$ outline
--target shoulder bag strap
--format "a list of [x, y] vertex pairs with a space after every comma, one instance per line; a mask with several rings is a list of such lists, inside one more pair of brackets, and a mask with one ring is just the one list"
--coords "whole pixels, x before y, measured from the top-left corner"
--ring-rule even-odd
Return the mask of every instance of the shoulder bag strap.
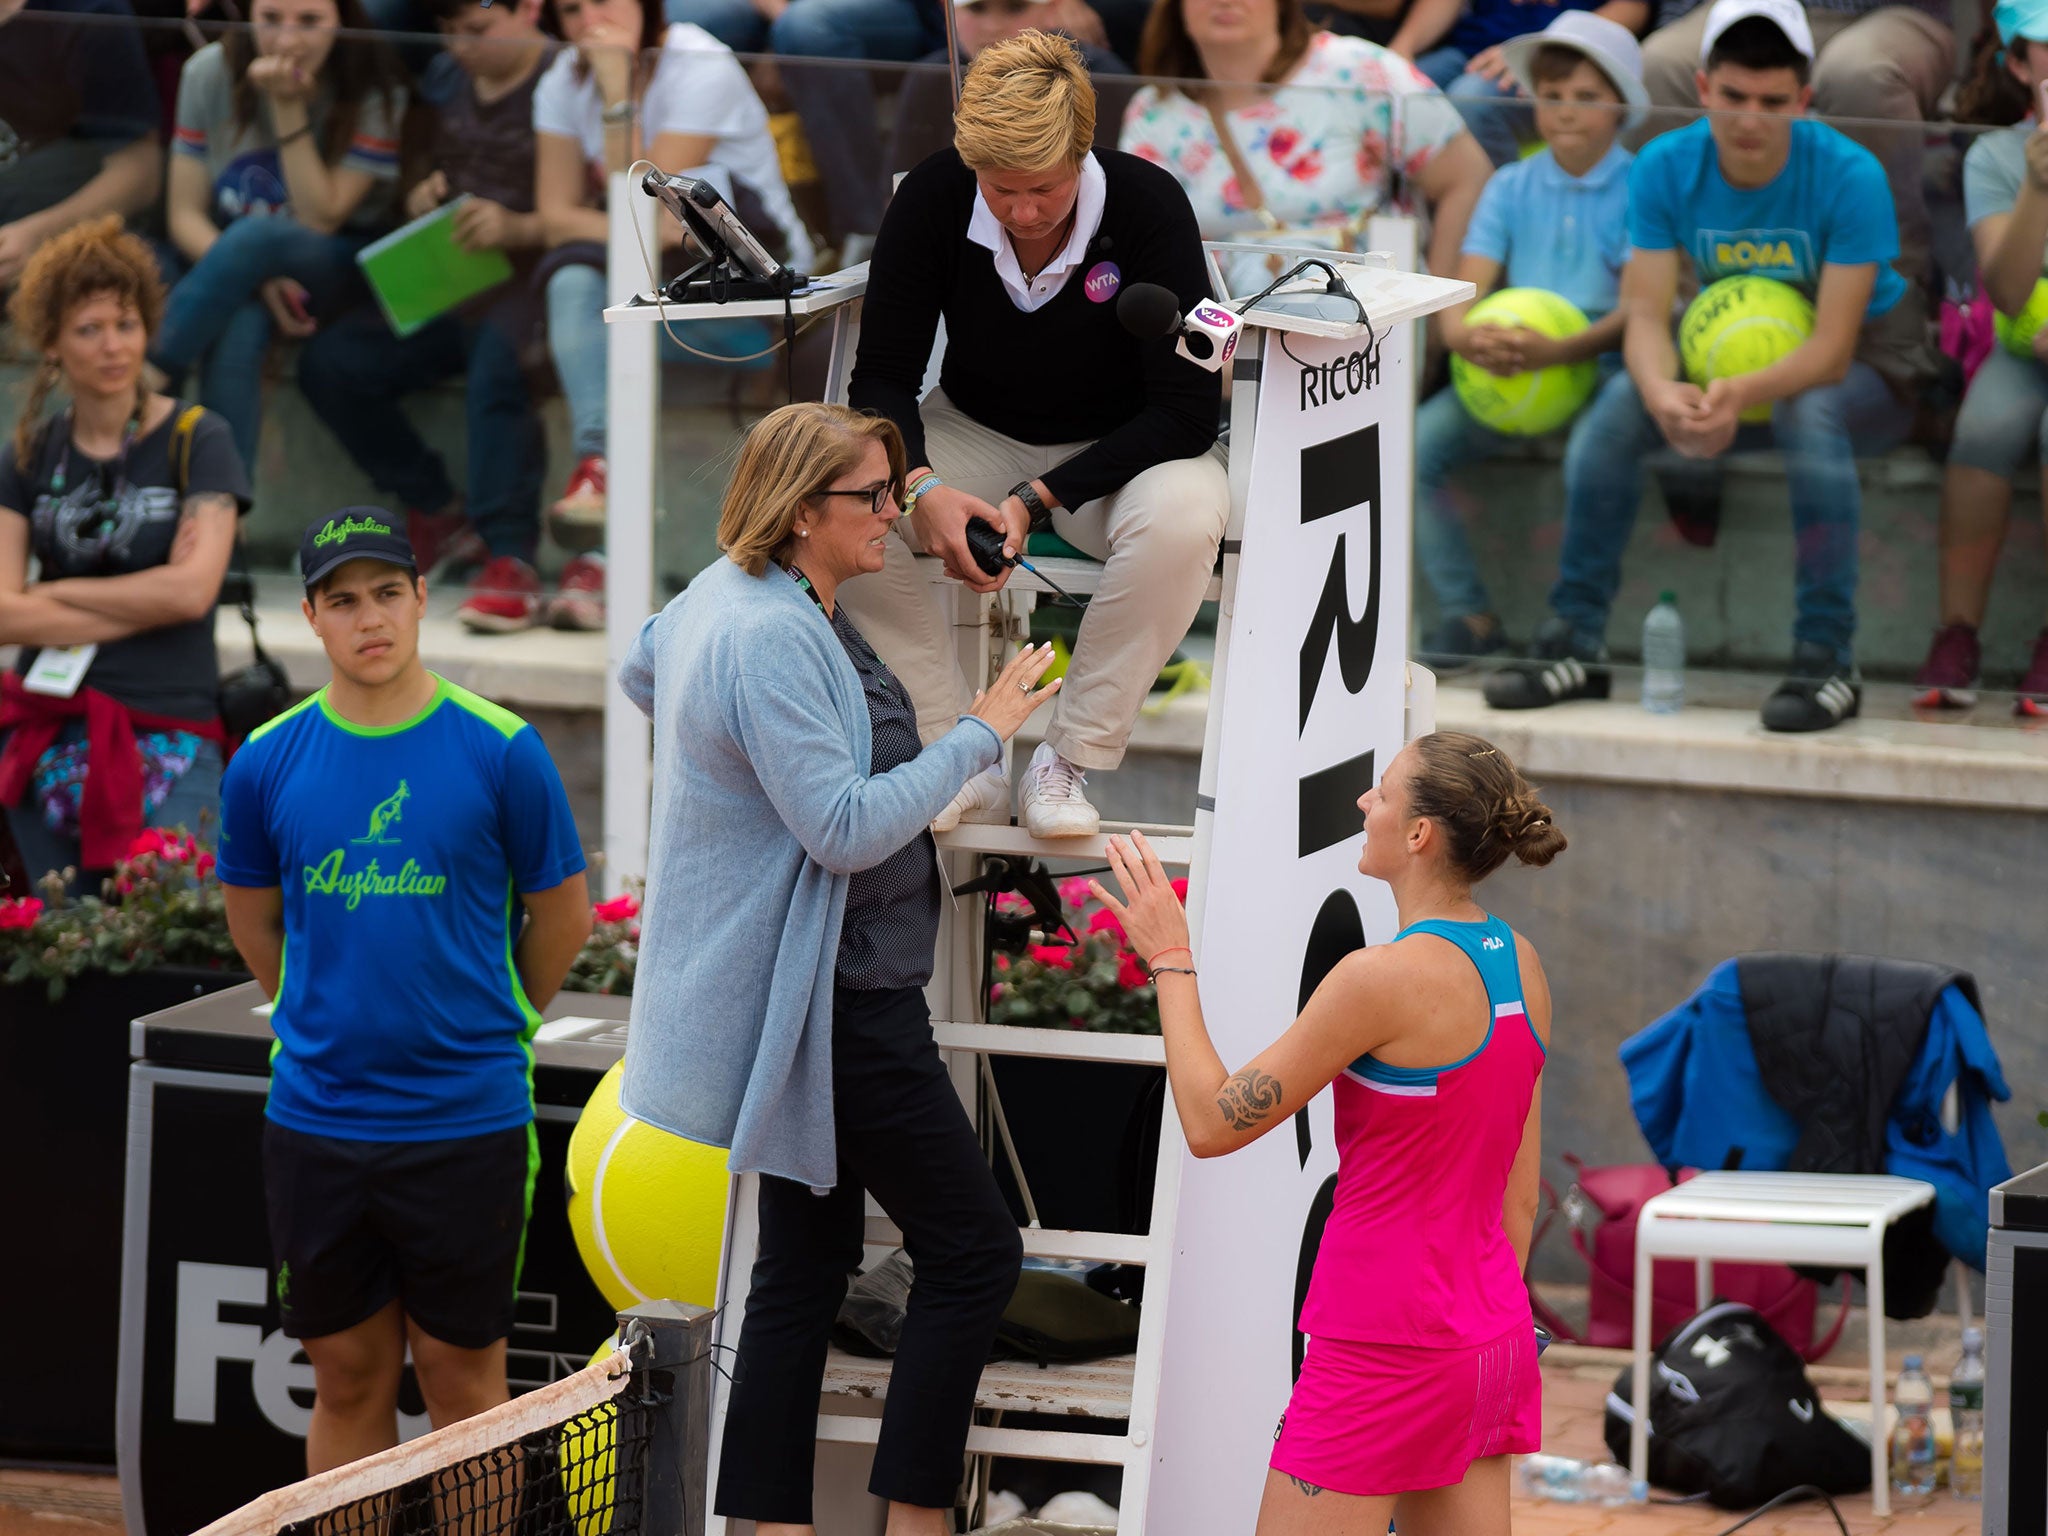
[[1237, 180], [1247, 208], [1269, 229], [1279, 229], [1279, 222], [1267, 206], [1263, 191], [1229, 125], [1227, 112], [1216, 101], [1211, 94], [1205, 97], [1205, 106], [1222, 150]]

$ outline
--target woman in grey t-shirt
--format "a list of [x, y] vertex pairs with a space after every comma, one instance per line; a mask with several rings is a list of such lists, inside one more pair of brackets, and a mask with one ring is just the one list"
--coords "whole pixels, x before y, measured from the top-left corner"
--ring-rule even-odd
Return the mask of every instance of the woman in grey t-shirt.
[[406, 104], [395, 61], [382, 43], [368, 36], [337, 37], [337, 28], [357, 34], [370, 27], [357, 0], [254, 0], [253, 23], [194, 53], [181, 72], [167, 202], [168, 234], [190, 268], [172, 292], [150, 359], [173, 379], [199, 365], [199, 400], [228, 419], [244, 462], [253, 464], [261, 418], [261, 369], [273, 331], [302, 339], [360, 292], [355, 253], [390, 222], [397, 194], [399, 132]]

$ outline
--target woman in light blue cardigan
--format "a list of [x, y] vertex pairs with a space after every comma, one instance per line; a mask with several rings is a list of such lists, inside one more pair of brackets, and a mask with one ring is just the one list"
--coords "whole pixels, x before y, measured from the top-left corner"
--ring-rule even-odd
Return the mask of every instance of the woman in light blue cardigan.
[[1053, 657], [1048, 646], [1022, 652], [948, 733], [923, 745], [909, 697], [835, 602], [840, 583], [882, 567], [883, 545], [900, 510], [904, 449], [893, 424], [837, 407], [804, 402], [772, 412], [746, 438], [720, 513], [721, 559], [644, 627], [619, 681], [656, 725], [650, 873], [621, 1101], [629, 1114], [691, 1139], [731, 1148], [731, 1171], [760, 1173], [760, 1241], [734, 1373], [717, 1493], [718, 1514], [755, 1520], [759, 1536], [809, 1531], [815, 1419], [831, 1323], [863, 1252], [864, 1192], [872, 1192], [903, 1232], [915, 1273], [869, 1487], [890, 1503], [888, 1536], [933, 1536], [948, 1530], [978, 1375], [1019, 1272], [1020, 1235], [934, 1045], [923, 989], [931, 977], [942, 888], [929, 822], [1058, 686], [1034, 687]]

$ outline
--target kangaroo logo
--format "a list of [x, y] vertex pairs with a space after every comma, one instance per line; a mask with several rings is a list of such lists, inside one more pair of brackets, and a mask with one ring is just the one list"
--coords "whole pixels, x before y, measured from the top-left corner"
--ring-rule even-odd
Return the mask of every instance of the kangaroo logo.
[[395, 792], [371, 810], [367, 835], [351, 841], [357, 845], [373, 844], [380, 845], [396, 844], [400, 839], [384, 836], [388, 827], [401, 819], [403, 804], [409, 796], [408, 782], [402, 779]]

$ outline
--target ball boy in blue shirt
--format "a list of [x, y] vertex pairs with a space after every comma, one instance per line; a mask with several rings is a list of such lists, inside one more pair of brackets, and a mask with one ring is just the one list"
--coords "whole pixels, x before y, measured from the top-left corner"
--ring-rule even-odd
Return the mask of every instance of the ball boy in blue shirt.
[[534, 1175], [531, 1037], [592, 926], [583, 857], [561, 781], [535, 731], [512, 714], [428, 672], [417, 649], [425, 592], [410, 544], [391, 513], [358, 506], [307, 529], [300, 553], [307, 616], [333, 667], [329, 685], [251, 735], [224, 779], [219, 870], [236, 947], [274, 1004], [272, 1073], [262, 1161], [283, 1331], [300, 1340], [316, 1377], [307, 1466], [316, 1473], [397, 1443], [397, 1390], [408, 1343], [424, 1403], [436, 1428], [507, 1400], [506, 1355]]
[[[1885, 452], [1910, 428], [1913, 360], [1924, 340], [1893, 263], [1898, 254], [1896, 222], [1884, 172], [1871, 154], [1829, 126], [1807, 119], [1813, 44], [1805, 13], [1796, 0], [1717, 0], [1706, 24], [1698, 88], [1712, 116], [1652, 141], [1635, 161], [1630, 182], [1630, 258], [1622, 281], [1627, 371], [1609, 381], [1586, 412], [1565, 463], [1566, 525], [1550, 617], [1537, 632], [1532, 661], [1489, 677], [1485, 697], [1497, 708], [1526, 708], [1609, 693], [1604, 634], [1640, 496], [1642, 460], [1666, 446], [1692, 461], [1715, 461], [1735, 446], [1783, 450], [1795, 529], [1796, 613], [1791, 671], [1761, 709], [1767, 730], [1823, 730], [1856, 713], [1861, 697], [1852, 656], [1860, 501], [1856, 456]], [[1748, 272], [1798, 287], [1816, 307], [1813, 336], [1768, 369], [1698, 387], [1682, 378], [1671, 322], [1683, 266], [1690, 262], [1701, 286]], [[1768, 406], [1769, 425], [1742, 425], [1743, 411]]]
[[[1547, 289], [1571, 301], [1593, 324], [1578, 336], [1556, 340], [1522, 327], [1465, 324], [1470, 304], [1455, 305], [1440, 318], [1445, 343], [1465, 359], [1502, 376], [1614, 354], [1621, 343], [1624, 316], [1617, 303], [1621, 270], [1626, 259], [1629, 153], [1615, 142], [1623, 129], [1636, 127], [1648, 108], [1636, 38], [1625, 27], [1588, 11], [1565, 11], [1546, 30], [1510, 41], [1503, 50], [1534, 107], [1545, 149], [1496, 171], [1484, 187], [1465, 236], [1458, 273], [1482, 298], [1498, 286]], [[1472, 556], [1464, 528], [1465, 514], [1445, 483], [1456, 468], [1496, 456], [1516, 440], [1477, 422], [1454, 389], [1446, 387], [1419, 406], [1416, 430], [1416, 556], [1435, 598], [1440, 619], [1423, 641], [1419, 659], [1441, 670], [1503, 649], [1505, 640]]]

